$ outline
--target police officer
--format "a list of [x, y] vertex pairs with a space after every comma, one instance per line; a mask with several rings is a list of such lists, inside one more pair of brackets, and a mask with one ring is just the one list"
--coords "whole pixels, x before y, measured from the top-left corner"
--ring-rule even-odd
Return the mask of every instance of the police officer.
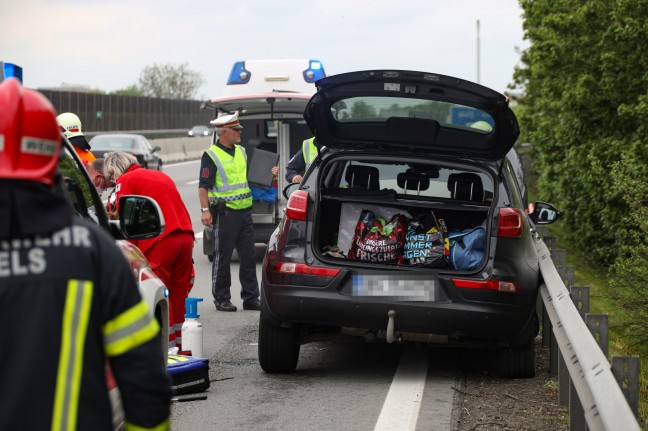
[[57, 121], [64, 135], [72, 144], [79, 157], [85, 165], [95, 160], [95, 155], [91, 152], [91, 148], [82, 131], [82, 125], [79, 118], [75, 113], [67, 112], [57, 116]]
[[211, 226], [212, 242], [214, 248], [212, 270], [212, 292], [216, 309], [220, 311], [236, 311], [237, 307], [232, 304], [230, 290], [231, 285], [230, 264], [233, 251], [236, 247], [240, 263], [239, 278], [241, 285], [241, 295], [244, 310], [260, 310], [259, 291], [256, 273], [255, 248], [252, 215], [252, 194], [247, 182], [247, 157], [244, 148], [239, 145], [242, 130], [237, 113], [221, 116], [212, 122], [218, 139], [202, 156], [199, 183], [199, 199], [201, 207], [201, 221], [204, 226]]
[[61, 192], [62, 182], [57, 167], [61, 145], [61, 136], [54, 109], [47, 99], [36, 91], [22, 88], [18, 80], [11, 78], [0, 85], [0, 226], [0, 326], [11, 333], [10, 342], [0, 361], [0, 429], [5, 430], [113, 430], [112, 411], [108, 395], [106, 372], [107, 359], [120, 391], [127, 427], [144, 430], [165, 430], [169, 428], [170, 388], [158, 337], [159, 327], [141, 297], [130, 267], [112, 238], [99, 227], [77, 217]]
[[303, 141], [302, 147], [291, 159], [287, 165], [285, 179], [290, 183], [297, 183], [302, 181], [304, 174], [317, 156], [318, 152], [315, 142], [315, 138], [313, 137]]

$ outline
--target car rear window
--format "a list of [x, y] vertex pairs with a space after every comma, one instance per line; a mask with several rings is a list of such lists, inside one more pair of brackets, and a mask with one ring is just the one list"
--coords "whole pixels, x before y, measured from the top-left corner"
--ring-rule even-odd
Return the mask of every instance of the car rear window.
[[[494, 189], [493, 180], [488, 174], [479, 171], [435, 164], [425, 164], [382, 162], [349, 161], [343, 162], [344, 166], [340, 168], [342, 173], [339, 177], [337, 187], [346, 188], [357, 186], [351, 183], [355, 180], [354, 172], [361, 171], [365, 177], [371, 173], [377, 173], [377, 189], [394, 189], [399, 195], [414, 196], [429, 198], [439, 198], [452, 199], [453, 179], [462, 174], [475, 175], [480, 178], [484, 196], [476, 201], [487, 202], [492, 199]], [[376, 188], [375, 180], [359, 179], [366, 182], [367, 187]]]
[[136, 147], [134, 139], [128, 138], [102, 138], [96, 139], [96, 138], [92, 141], [91, 145], [93, 149], [103, 148], [117, 150], [132, 149]]
[[331, 111], [334, 119], [342, 123], [365, 122], [384, 122], [391, 117], [408, 118], [419, 118], [435, 120], [443, 127], [452, 127], [466, 129], [475, 133], [484, 134], [490, 133], [493, 128], [494, 120], [491, 115], [484, 111], [470, 107], [457, 104], [438, 101], [432, 101], [414, 98], [366, 96], [368, 97], [354, 97], [340, 100], [331, 105]]

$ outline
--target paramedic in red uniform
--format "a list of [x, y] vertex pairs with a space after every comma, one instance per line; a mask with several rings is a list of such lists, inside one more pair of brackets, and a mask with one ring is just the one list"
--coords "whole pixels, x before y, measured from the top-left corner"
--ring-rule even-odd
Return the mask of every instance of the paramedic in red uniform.
[[173, 180], [165, 173], [141, 167], [134, 156], [124, 152], [113, 152], [105, 155], [104, 166], [104, 175], [107, 180], [116, 182], [114, 191], [117, 213], [119, 209], [119, 197], [126, 194], [147, 196], [155, 199], [162, 211], [166, 226], [162, 234], [156, 238], [132, 241], [146, 256], [152, 269], [165, 285], [169, 292], [170, 347], [176, 346], [182, 351], [181, 331], [185, 313], [185, 301], [192, 287], [194, 233], [188, 211]]
[[36, 91], [22, 88], [18, 80], [12, 78], [0, 83], [0, 226], [0, 324], [11, 341], [0, 357], [0, 430], [113, 430], [113, 424], [105, 368], [108, 359], [121, 394], [127, 429], [150, 430], [168, 430], [171, 392], [158, 337], [159, 327], [141, 296], [129, 265], [114, 241], [103, 229], [76, 216], [61, 192], [62, 180], [57, 170], [62, 138], [54, 109], [48, 100]]

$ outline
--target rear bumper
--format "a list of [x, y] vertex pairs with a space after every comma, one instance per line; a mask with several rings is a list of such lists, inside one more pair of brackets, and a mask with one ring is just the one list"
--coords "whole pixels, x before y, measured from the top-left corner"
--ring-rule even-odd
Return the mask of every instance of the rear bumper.
[[411, 302], [349, 296], [325, 289], [270, 285], [263, 281], [261, 290], [263, 315], [271, 324], [284, 326], [297, 325], [305, 327], [348, 327], [379, 331], [387, 328], [389, 310], [395, 311], [395, 332], [406, 332], [426, 334], [446, 335], [455, 340], [478, 340], [489, 341], [499, 346], [511, 346], [522, 345], [537, 334], [537, 321], [535, 317], [535, 301], [530, 305], [517, 305], [480, 302]]

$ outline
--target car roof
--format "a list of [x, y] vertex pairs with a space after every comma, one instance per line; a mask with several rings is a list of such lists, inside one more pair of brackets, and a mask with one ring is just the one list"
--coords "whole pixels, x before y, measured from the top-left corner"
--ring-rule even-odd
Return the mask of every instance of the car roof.
[[144, 135], [138, 134], [116, 133], [103, 133], [101, 134], [96, 135], [91, 139], [100, 138], [123, 138], [140, 139], [138, 138], [146, 139]]
[[457, 78], [425, 72], [394, 70], [371, 70], [340, 74], [321, 79], [316, 84], [318, 91], [310, 100], [305, 110], [304, 117], [308, 125], [314, 132], [318, 145], [333, 148], [354, 149], [372, 147], [376, 148], [388, 148], [412, 154], [432, 154], [476, 159], [501, 160], [513, 146], [519, 134], [519, 126], [505, 96], [484, 86]]

